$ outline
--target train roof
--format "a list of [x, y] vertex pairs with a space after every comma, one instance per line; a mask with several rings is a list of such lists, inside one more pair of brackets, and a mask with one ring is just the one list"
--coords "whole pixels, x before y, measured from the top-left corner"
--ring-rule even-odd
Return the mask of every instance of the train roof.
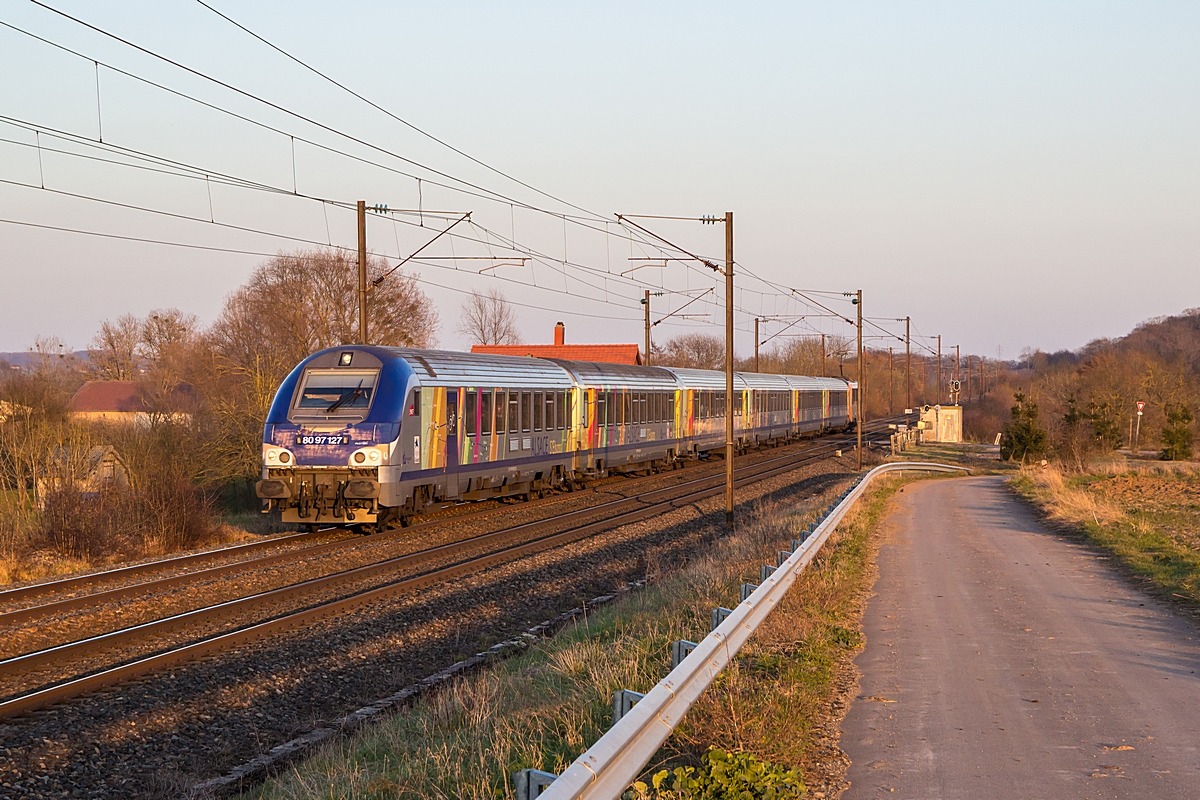
[[[669, 391], [686, 388], [720, 391], [726, 387], [724, 371], [671, 367], [652, 367], [523, 356], [513, 356], [439, 350], [373, 346], [365, 348], [379, 355], [405, 361], [423, 386], [465, 387], [570, 388], [577, 382], [590, 386], [615, 387], [649, 391]], [[734, 390], [818, 390], [843, 391], [856, 385], [843, 379], [761, 373], [734, 372]]]
[[789, 381], [789, 377], [781, 374], [769, 373], [741, 372], [735, 374], [741, 377], [747, 388], [762, 391], [787, 391], [794, 388]]
[[838, 378], [786, 375], [785, 377], [793, 389], [805, 391], [819, 390], [838, 391], [846, 391], [850, 383]]
[[580, 382], [589, 386], [616, 387], [652, 391], [673, 391], [683, 387], [674, 374], [669, 369], [612, 363], [573, 361], [558, 359], [551, 359], [577, 377]]
[[422, 386], [466, 387], [569, 388], [575, 385], [571, 375], [560, 365], [548, 359], [525, 357], [502, 356], [464, 352], [400, 348], [385, 348], [409, 364]]
[[[683, 388], [702, 389], [720, 391], [726, 389], [726, 373], [722, 371], [694, 369], [690, 368], [664, 367], [664, 369], [675, 375]], [[746, 389], [745, 384], [740, 378], [739, 373], [734, 373], [734, 391]]]

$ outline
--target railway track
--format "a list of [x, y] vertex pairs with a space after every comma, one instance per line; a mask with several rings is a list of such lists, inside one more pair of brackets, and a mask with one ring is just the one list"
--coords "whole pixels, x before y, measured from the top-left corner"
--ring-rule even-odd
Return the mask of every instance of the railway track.
[[[707, 475], [669, 486], [407, 554], [49, 648], [0, 661], [0, 681], [11, 681], [47, 667], [83, 661], [91, 656], [139, 642], [149, 643], [173, 633], [214, 626], [239, 616], [292, 606], [292, 610], [156, 652], [95, 670], [81, 669], [55, 683], [0, 701], [0, 718], [5, 718], [277, 634], [390, 597], [411, 592], [586, 537], [597, 532], [647, 518], [722, 492], [723, 475]], [[740, 466], [736, 476], [739, 485], [782, 474], [848, 445], [849, 439], [830, 439], [798, 454], [790, 453]], [[203, 573], [215, 578], [223, 571], [248, 568], [245, 561], [113, 590], [145, 592], [148, 585], [167, 585]], [[252, 565], [268, 559], [272, 563], [303, 553], [317, 555], [345, 545], [347, 540], [336, 540], [282, 553], [272, 553], [252, 560]], [[31, 620], [40, 608], [77, 608], [110, 593], [102, 592], [10, 612]], [[311, 596], [347, 585], [382, 579], [385, 583], [314, 603]], [[887, 430], [884, 421], [864, 429], [865, 436]], [[405, 535], [438, 523], [433, 521], [404, 530]]]
[[[247, 569], [261, 569], [291, 560], [307, 558], [362, 544], [365, 539], [344, 529], [329, 527], [318, 531], [297, 533], [254, 542], [179, 556], [0, 591], [0, 629], [57, 613], [90, 606], [97, 603], [117, 601], [150, 591], [164, 591], [196, 581], [216, 578]], [[410, 527], [385, 530], [370, 537], [371, 544], [401, 536], [416, 536], [450, 522], [461, 523], [511, 511], [513, 506], [485, 500], [486, 507], [465, 511], [466, 504], [446, 504]], [[571, 501], [572, 495], [568, 493], [525, 502], [521, 507], [527, 509]], [[172, 573], [164, 577], [93, 591], [98, 587], [158, 573]], [[600, 488], [609, 481], [624, 482], [623, 489], [631, 486], [626, 478], [614, 476], [596, 487]], [[687, 471], [701, 469], [712, 461], [684, 467]], [[59, 598], [39, 603], [31, 602], [48, 596]]]

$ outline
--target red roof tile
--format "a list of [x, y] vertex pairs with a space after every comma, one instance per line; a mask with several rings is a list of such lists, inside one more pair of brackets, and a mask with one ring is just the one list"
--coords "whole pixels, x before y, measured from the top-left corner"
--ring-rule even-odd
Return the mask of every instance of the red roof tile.
[[558, 358], [568, 360], [640, 365], [642, 361], [639, 345], [634, 344], [532, 344], [528, 345], [473, 345], [470, 352], [476, 353], [515, 356], [529, 356], [543, 358]]
[[142, 391], [143, 383], [136, 381], [89, 381], [80, 388], [70, 401], [69, 410], [75, 412], [149, 412], [143, 398]]
[[[80, 388], [70, 401], [69, 411], [79, 413], [100, 412], [149, 413], [153, 410], [147, 400], [154, 399], [154, 388], [151, 384], [140, 381], [88, 381]], [[174, 411], [186, 411], [195, 405], [195, 389], [188, 383], [178, 383], [161, 401], [163, 406]]]

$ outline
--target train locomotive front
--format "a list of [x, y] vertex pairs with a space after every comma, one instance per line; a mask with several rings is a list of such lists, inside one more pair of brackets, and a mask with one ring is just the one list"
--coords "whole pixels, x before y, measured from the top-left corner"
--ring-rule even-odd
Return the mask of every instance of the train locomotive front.
[[265, 510], [279, 510], [284, 523], [354, 525], [369, 531], [382, 522], [381, 488], [387, 484], [389, 475], [413, 457], [412, 447], [404, 448], [406, 428], [417, 428], [417, 421], [407, 422], [414, 409], [405, 403], [413, 394], [417, 380], [410, 366], [386, 347], [349, 346], [321, 351], [302, 361], [280, 385], [264, 426], [262, 479], [256, 485], [257, 495], [266, 502]]

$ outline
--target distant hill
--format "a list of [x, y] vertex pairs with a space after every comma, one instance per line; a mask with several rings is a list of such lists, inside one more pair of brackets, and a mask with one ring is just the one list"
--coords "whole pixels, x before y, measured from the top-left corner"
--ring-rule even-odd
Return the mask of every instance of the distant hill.
[[[6, 362], [11, 366], [22, 367], [22, 368], [33, 365], [37, 359], [37, 355], [30, 351], [19, 351], [17, 352], [0, 352], [0, 362]], [[87, 362], [89, 358], [87, 349], [80, 351], [74, 351], [69, 354], [82, 361]]]
[[1200, 308], [1191, 308], [1179, 315], [1155, 318], [1142, 323], [1126, 336], [1112, 342], [1117, 348], [1152, 353], [1168, 363], [1180, 360], [1187, 364], [1193, 375], [1200, 376]]

